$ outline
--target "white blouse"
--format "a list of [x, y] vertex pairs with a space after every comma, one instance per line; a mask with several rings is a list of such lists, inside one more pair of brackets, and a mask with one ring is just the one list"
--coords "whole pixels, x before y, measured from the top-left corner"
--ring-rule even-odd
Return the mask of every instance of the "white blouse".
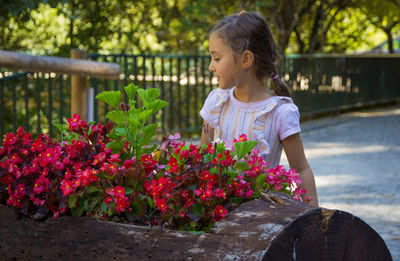
[[271, 168], [276, 167], [279, 163], [281, 157], [282, 147], [281, 141], [287, 137], [301, 131], [299, 121], [300, 117], [298, 108], [289, 97], [278, 96], [274, 96], [262, 101], [251, 103], [242, 102], [236, 99], [233, 94], [234, 87], [228, 90], [223, 90], [218, 88], [210, 92], [200, 112], [201, 117], [214, 128], [214, 140], [221, 139], [230, 144], [242, 134], [246, 134], [249, 140], [254, 140], [258, 141], [257, 149], [266, 161], [270, 163]]

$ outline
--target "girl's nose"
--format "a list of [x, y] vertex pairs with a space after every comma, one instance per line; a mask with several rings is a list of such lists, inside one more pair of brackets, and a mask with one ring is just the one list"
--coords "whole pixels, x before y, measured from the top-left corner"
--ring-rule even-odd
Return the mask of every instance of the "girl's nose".
[[208, 68], [210, 72], [214, 72], [215, 70], [214, 66], [212, 64], [211, 62]]

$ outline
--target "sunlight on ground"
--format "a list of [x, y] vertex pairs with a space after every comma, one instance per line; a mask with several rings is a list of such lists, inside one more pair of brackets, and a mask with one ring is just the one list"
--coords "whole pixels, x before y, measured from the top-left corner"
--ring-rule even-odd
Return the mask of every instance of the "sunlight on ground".
[[377, 204], [359, 203], [355, 204], [351, 202], [352, 203], [328, 203], [330, 202], [325, 203], [326, 200], [322, 200], [321, 207], [331, 209], [337, 209], [345, 211], [350, 213], [363, 219], [368, 223], [373, 219], [379, 219], [379, 220], [383, 219], [390, 222], [398, 222], [400, 219], [400, 208], [395, 206], [391, 204]]
[[315, 179], [317, 188], [327, 187], [341, 185], [346, 185], [353, 184], [359, 182], [363, 180], [363, 178], [356, 176], [353, 174], [333, 174], [335, 175], [320, 176], [316, 176]]
[[[321, 157], [328, 157], [340, 155], [342, 156], [347, 154], [350, 155], [360, 154], [367, 153], [376, 153], [388, 151], [400, 151], [400, 146], [388, 146], [376, 145], [362, 146], [352, 147], [351, 144], [334, 142], [330, 143], [324, 143], [315, 143], [306, 149], [305, 151], [307, 159], [311, 159]], [[282, 159], [286, 158], [283, 152]]]

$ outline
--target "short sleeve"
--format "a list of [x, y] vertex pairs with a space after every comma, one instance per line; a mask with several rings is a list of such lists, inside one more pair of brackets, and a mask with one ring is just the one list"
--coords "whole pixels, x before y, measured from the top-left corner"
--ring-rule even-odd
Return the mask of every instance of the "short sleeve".
[[277, 109], [275, 117], [275, 121], [276, 133], [278, 133], [279, 139], [281, 141], [288, 137], [301, 131], [300, 124], [300, 116], [298, 108], [295, 104], [291, 103], [282, 103]]
[[207, 122], [210, 122], [210, 111], [212, 107], [216, 104], [218, 100], [218, 96], [217, 91], [218, 93], [219, 89], [215, 89], [211, 91], [206, 99], [200, 112], [201, 117]]

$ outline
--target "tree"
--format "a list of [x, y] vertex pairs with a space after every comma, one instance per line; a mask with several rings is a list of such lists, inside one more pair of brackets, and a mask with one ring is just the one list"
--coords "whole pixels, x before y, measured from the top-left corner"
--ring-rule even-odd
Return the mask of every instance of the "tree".
[[394, 29], [400, 22], [400, 0], [358, 0], [358, 6], [362, 12], [366, 15], [367, 19], [375, 26], [383, 31], [387, 35], [389, 53], [393, 53], [393, 39]]
[[15, 48], [22, 48], [20, 43], [22, 39], [19, 37], [17, 37], [17, 31], [23, 28], [25, 22], [29, 20], [30, 16], [30, 12], [38, 7], [39, 1], [37, 0], [17, 0], [13, 1], [1, 0], [0, 3], [0, 21], [1, 25], [0, 30], [0, 46], [4, 49], [8, 49], [12, 50]]

